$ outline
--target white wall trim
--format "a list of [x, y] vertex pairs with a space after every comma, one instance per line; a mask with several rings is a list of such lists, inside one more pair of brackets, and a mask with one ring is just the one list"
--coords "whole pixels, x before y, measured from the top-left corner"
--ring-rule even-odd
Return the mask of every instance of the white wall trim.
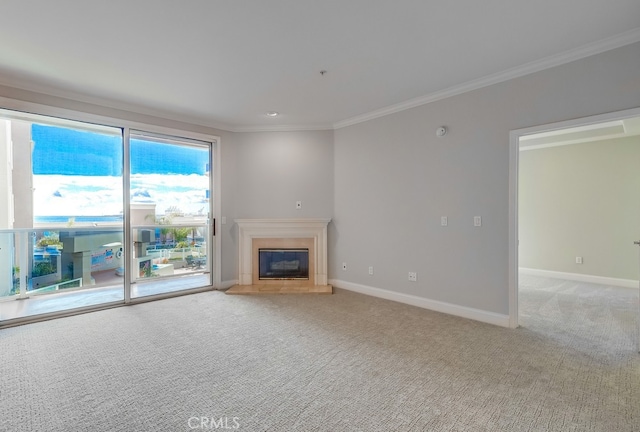
[[574, 49], [493, 74], [439, 91], [354, 117], [334, 123], [334, 129], [338, 129], [420, 106], [502, 82], [561, 65], [633, 43], [640, 42], [640, 27], [621, 34]]
[[560, 142], [548, 144], [533, 145], [529, 146], [524, 146], [520, 148], [520, 152], [526, 151], [530, 151], [542, 149], [559, 147], [571, 145], [583, 144], [593, 142], [607, 141], [622, 138], [624, 138], [628, 135], [622, 134], [616, 134], [618, 135], [613, 135], [601, 137], [595, 137], [590, 139], [586, 139], [577, 141], [567, 142]]
[[639, 280], [634, 280], [606, 277], [593, 275], [573, 273], [527, 268], [520, 267], [519, 270], [520, 274], [560, 279], [583, 282], [609, 286], [614, 286], [628, 288], [638, 289], [640, 285]]
[[519, 139], [521, 135], [516, 131], [510, 131], [509, 158], [509, 174], [508, 197], [509, 202], [508, 213], [508, 290], [509, 316], [509, 327], [514, 328], [518, 327], [519, 323], [518, 298], [518, 268], [519, 264], [518, 248], [519, 244], [518, 233], [518, 225], [519, 221], [518, 216], [519, 146]]
[[339, 280], [332, 279], [328, 281], [332, 286], [367, 295], [423, 308], [460, 317], [474, 320], [503, 327], [509, 327], [509, 317], [505, 315], [467, 307], [402, 293]]
[[640, 116], [640, 107], [613, 112], [605, 113], [597, 115], [552, 123], [524, 128], [511, 131], [512, 133], [517, 135], [518, 142], [520, 137], [528, 135], [554, 131], [571, 128], [585, 127], [599, 123], [610, 122], [616, 120], [623, 120]]

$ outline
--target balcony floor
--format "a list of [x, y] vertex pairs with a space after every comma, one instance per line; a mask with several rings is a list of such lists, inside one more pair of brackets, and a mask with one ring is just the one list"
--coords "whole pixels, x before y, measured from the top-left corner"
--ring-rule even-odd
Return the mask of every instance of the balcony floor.
[[[111, 303], [124, 302], [123, 278], [110, 271], [93, 273], [96, 285], [73, 290], [42, 294], [23, 299], [10, 299], [0, 302], [0, 323], [39, 315], [66, 311]], [[153, 295], [166, 294], [209, 286], [209, 275], [204, 273], [185, 272], [181, 273], [177, 270], [176, 275], [172, 277], [143, 280], [131, 285], [131, 298], [135, 299]]]

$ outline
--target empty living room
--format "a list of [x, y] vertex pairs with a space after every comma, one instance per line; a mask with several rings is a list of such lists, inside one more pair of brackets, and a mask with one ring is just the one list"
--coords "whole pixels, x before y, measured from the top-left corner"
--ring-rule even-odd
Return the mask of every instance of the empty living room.
[[343, 0], [203, 1], [147, 0], [107, 2], [4, 0], [0, 12], [0, 431], [364, 431], [640, 431], [640, 150], [640, 1], [486, 1]]

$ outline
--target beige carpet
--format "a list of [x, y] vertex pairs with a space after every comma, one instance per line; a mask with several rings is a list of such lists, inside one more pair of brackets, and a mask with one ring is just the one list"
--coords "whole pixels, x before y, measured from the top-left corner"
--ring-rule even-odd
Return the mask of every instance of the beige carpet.
[[586, 349], [598, 353], [616, 356], [620, 353], [634, 350], [638, 351], [638, 319], [640, 312], [638, 305], [639, 290], [571, 281], [524, 275], [519, 277], [520, 289], [520, 324], [528, 329], [562, 343], [580, 350]]
[[[571, 304], [564, 295], [545, 292], [543, 280], [538, 287], [523, 288], [522, 298], [535, 297], [525, 319], [527, 327], [510, 330], [336, 289], [333, 296], [227, 296], [220, 292], [210, 292], [0, 330], [0, 431], [167, 431], [218, 430], [225, 426], [250, 431], [640, 431], [640, 356], [635, 352], [632, 313], [597, 312], [594, 304], [582, 301]], [[560, 328], [541, 323], [538, 312], [548, 312], [559, 322], [562, 315], [571, 316], [571, 325]], [[637, 307], [637, 299], [624, 295], [614, 302], [620, 309]], [[588, 320], [598, 315], [604, 318], [594, 326]], [[588, 322], [577, 324], [581, 316]]]

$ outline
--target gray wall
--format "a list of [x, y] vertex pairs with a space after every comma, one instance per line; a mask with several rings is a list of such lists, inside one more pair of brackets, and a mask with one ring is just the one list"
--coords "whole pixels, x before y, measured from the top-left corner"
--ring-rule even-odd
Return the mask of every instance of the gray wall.
[[221, 264], [222, 268], [221, 277], [222, 282], [236, 280], [238, 276], [237, 249], [237, 236], [233, 220], [236, 216], [237, 181], [236, 170], [237, 159], [234, 138], [234, 134], [226, 132], [218, 135], [221, 136], [219, 169], [221, 170], [221, 216], [226, 217], [226, 224], [219, 224], [220, 230], [219, 235], [222, 236]]
[[[237, 226], [233, 220], [237, 218], [331, 218], [333, 214], [333, 131], [305, 131], [303, 132], [270, 132], [238, 133], [232, 134], [230, 146], [223, 144], [222, 153], [223, 215], [227, 217], [226, 225], [222, 225], [223, 244], [222, 258], [223, 282], [238, 279], [237, 246]], [[296, 210], [295, 203], [299, 200], [303, 202], [302, 209]]]
[[[638, 252], [632, 241], [640, 239], [640, 136], [539, 149], [520, 152], [519, 179], [519, 261], [520, 267], [625, 279], [638, 279]], [[583, 257], [583, 265], [574, 263], [577, 256]]]
[[[335, 134], [335, 198], [334, 221], [330, 233], [329, 278], [375, 287], [502, 314], [508, 314], [508, 242], [509, 134], [511, 130], [638, 107], [640, 103], [640, 44], [636, 43], [564, 65], [370, 121], [337, 130]], [[444, 138], [436, 138], [435, 131], [439, 125], [447, 125], [450, 132]], [[473, 228], [473, 215], [483, 216], [483, 227]], [[408, 282], [408, 271], [418, 272], [418, 282]], [[440, 215], [449, 216], [449, 227], [440, 227]], [[375, 267], [375, 275], [369, 276], [367, 270], [370, 265]], [[349, 267], [344, 272], [339, 266], [346, 261]]]
[[[333, 213], [333, 131], [307, 131], [303, 132], [279, 132], [239, 133], [234, 136], [236, 156], [236, 209], [238, 218], [311, 218], [316, 217], [331, 218]], [[298, 211], [295, 206], [297, 200], [302, 201], [302, 208]]]

